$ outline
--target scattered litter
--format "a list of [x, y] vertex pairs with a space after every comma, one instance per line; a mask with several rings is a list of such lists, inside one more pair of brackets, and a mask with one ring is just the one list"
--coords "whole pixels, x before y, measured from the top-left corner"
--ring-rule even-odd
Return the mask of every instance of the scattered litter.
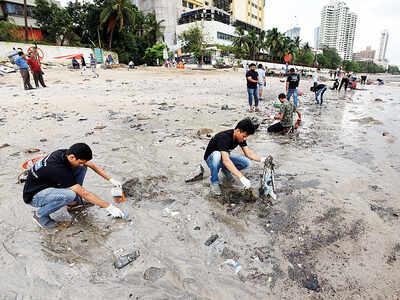
[[165, 268], [149, 267], [144, 273], [143, 278], [146, 280], [152, 281], [153, 282], [165, 276], [166, 272], [167, 272]]
[[207, 242], [203, 243], [207, 246], [209, 246], [215, 242], [219, 237], [218, 234], [216, 234], [211, 236], [205, 241]]
[[198, 181], [204, 178], [204, 167], [200, 164], [198, 169], [191, 174], [185, 181], [186, 183], [190, 183]]
[[225, 261], [224, 264], [227, 264], [233, 266], [235, 274], [238, 274], [241, 270], [241, 265], [232, 259], [229, 259]]
[[124, 202], [126, 201], [125, 196], [122, 190], [122, 188], [115, 188], [111, 189], [111, 195], [113, 196], [114, 200], [114, 202], [119, 203]]
[[374, 100], [377, 102], [383, 102], [383, 99], [377, 98]]
[[7, 143], [3, 143], [5, 144], [0, 145], [0, 149], [11, 146]]
[[312, 274], [306, 278], [303, 282], [303, 287], [308, 288], [306, 289], [312, 290], [318, 292], [321, 290], [317, 277], [317, 275], [313, 274]]
[[400, 216], [400, 212], [395, 212], [394, 211], [393, 216], [399, 217]]
[[42, 138], [41, 140], [40, 138], [40, 142], [46, 142], [48, 140], [46, 138]]
[[169, 208], [164, 208], [161, 213], [162, 217], [174, 217], [180, 214], [181, 213], [177, 211], [173, 211]]
[[198, 230], [202, 229], [198, 226], [196, 226], [196, 228], [195, 226], [193, 230]]
[[114, 267], [118, 269], [122, 269], [124, 267], [134, 261], [140, 256], [140, 252], [138, 250], [129, 254], [123, 255], [117, 258], [114, 262]]
[[35, 153], [40, 152], [40, 149], [36, 148], [27, 148], [29, 149], [24, 149], [24, 153]]
[[382, 135], [384, 136], [388, 136], [389, 134], [389, 132], [383, 132]]
[[77, 120], [80, 121], [84, 121], [88, 119], [85, 117], [81, 117]]
[[151, 118], [147, 116], [138, 116], [137, 119], [140, 120], [150, 120]]
[[197, 131], [197, 136], [200, 136], [212, 133], [214, 131], [211, 129], [206, 128], [202, 128]]
[[229, 108], [227, 104], [223, 105], [222, 104], [221, 110], [229, 110]]
[[260, 250], [257, 248], [256, 247], [255, 252], [261, 262], [263, 262], [265, 258], [265, 257], [264, 253], [260, 252], [262, 251]]
[[96, 130], [100, 130], [105, 128], [107, 127], [103, 125], [99, 125], [94, 128]]

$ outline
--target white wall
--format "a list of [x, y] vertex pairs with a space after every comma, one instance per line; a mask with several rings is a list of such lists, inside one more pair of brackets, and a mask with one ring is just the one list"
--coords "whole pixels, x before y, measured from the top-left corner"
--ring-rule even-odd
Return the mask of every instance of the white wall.
[[[71, 59], [63, 58], [56, 58], [58, 57], [74, 55], [83, 54], [86, 60], [88, 59], [90, 55], [94, 51], [90, 48], [58, 46], [38, 45], [39, 53], [43, 53], [43, 62], [60, 63], [64, 64], [67, 63], [71, 63]], [[13, 51], [13, 47], [18, 48], [22, 48], [25, 53], [34, 44], [29, 44], [6, 42], [0, 42], [0, 60], [7, 58], [8, 54]], [[112, 53], [115, 62], [118, 63], [118, 56], [116, 53]], [[105, 55], [108, 55], [110, 52], [103, 51], [103, 58], [105, 62]]]

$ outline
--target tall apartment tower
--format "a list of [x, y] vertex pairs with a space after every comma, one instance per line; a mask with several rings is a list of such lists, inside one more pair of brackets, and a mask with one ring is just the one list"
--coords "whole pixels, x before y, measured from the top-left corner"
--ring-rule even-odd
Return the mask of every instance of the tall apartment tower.
[[383, 30], [385, 31], [382, 31], [380, 39], [380, 44], [378, 60], [380, 61], [384, 61], [386, 58], [387, 45], [388, 43], [389, 34], [387, 30]]
[[329, 4], [323, 7], [321, 14], [320, 36], [319, 49], [320, 49], [326, 46], [330, 48], [335, 48], [343, 60], [352, 60], [354, 40], [357, 21], [357, 15], [351, 12], [348, 6], [343, 2], [336, 0], [330, 0]]
[[314, 49], [318, 49], [320, 44], [320, 27], [316, 27], [314, 31]]
[[144, 13], [155, 12], [157, 21], [160, 22], [162, 19], [161, 27], [162, 25], [162, 31], [164, 35], [164, 41], [168, 46], [170, 50], [175, 50], [177, 43], [176, 31], [177, 23], [177, 19], [179, 18], [181, 11], [181, 4], [182, 0], [132, 0], [133, 3], [138, 6], [139, 10], [143, 11]]

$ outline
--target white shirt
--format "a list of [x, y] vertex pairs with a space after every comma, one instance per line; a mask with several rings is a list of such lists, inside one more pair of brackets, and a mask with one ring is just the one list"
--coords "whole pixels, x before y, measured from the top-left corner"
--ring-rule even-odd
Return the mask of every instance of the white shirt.
[[256, 72], [258, 73], [259, 77], [259, 83], [262, 84], [264, 83], [265, 73], [266, 72], [262, 69], [257, 69]]
[[318, 72], [315, 71], [313, 74], [313, 82], [318, 82]]

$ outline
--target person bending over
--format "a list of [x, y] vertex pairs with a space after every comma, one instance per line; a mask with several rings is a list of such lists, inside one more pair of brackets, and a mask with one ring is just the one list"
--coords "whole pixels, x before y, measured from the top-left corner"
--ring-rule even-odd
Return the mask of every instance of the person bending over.
[[[323, 103], [323, 96], [327, 89], [328, 89], [327, 85], [323, 84], [319, 84], [316, 86], [314, 86], [310, 88], [310, 91], [313, 91], [315, 94], [316, 104], [318, 104], [322, 105]], [[318, 98], [320, 95], [320, 103], [318, 99]]]
[[301, 123], [301, 114], [294, 105], [294, 104], [290, 102], [286, 99], [286, 95], [282, 93], [278, 97], [281, 103], [279, 115], [274, 116], [274, 119], [279, 120], [281, 121], [268, 127], [267, 131], [270, 132], [287, 132], [292, 128], [293, 124], [293, 113], [296, 112], [298, 116], [298, 119], [295, 125], [295, 129], [297, 129], [299, 124]]
[[[252, 121], [248, 118], [247, 118], [240, 121], [234, 129], [232, 129], [220, 132], [211, 139], [204, 154], [204, 158], [211, 172], [211, 193], [217, 195], [221, 195], [220, 182], [218, 173], [221, 169], [227, 181], [231, 183], [234, 181], [234, 176], [239, 179], [243, 186], [247, 189], [251, 188], [251, 182], [240, 172], [250, 166], [250, 160], [261, 162], [265, 160], [252, 152], [249, 148], [246, 141], [248, 136], [255, 133], [256, 128]], [[229, 153], [239, 145], [245, 155], [235, 155]]]
[[54, 228], [57, 224], [49, 215], [65, 206], [71, 207], [90, 203], [104, 208], [114, 217], [123, 217], [124, 215], [120, 209], [102, 200], [97, 196], [82, 187], [86, 172], [88, 167], [115, 186], [121, 187], [121, 183], [114, 179], [109, 177], [102, 169], [91, 162], [92, 156], [92, 152], [89, 146], [83, 143], [78, 143], [73, 145], [68, 149], [61, 149], [53, 152], [47, 156], [36, 162], [34, 166], [29, 170], [27, 180], [24, 187], [23, 196], [24, 202], [39, 209], [33, 215], [33, 219], [40, 227], [49, 229]]

